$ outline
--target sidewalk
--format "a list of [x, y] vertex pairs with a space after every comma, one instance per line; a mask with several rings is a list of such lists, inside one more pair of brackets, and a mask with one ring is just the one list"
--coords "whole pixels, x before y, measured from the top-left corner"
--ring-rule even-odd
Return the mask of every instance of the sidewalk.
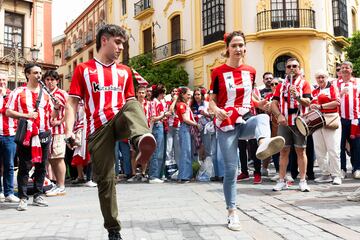
[[[119, 210], [123, 228], [122, 233], [124, 240], [205, 240], [268, 239], [309, 239], [313, 240], [322, 239], [360, 239], [360, 203], [349, 202], [345, 200], [348, 194], [360, 185], [360, 181], [346, 179], [343, 185], [335, 186], [328, 184], [316, 184], [310, 181], [311, 193], [302, 193], [296, 190], [297, 185], [291, 190], [276, 192], [271, 191], [273, 184], [266, 177], [262, 185], [253, 185], [251, 181], [238, 183], [238, 204], [240, 216], [244, 230], [239, 232], [233, 232], [226, 229], [226, 212], [221, 183], [199, 183], [179, 184], [175, 183], [153, 184], [117, 184]], [[46, 208], [37, 207], [30, 205], [28, 211], [22, 212], [16, 211], [17, 204], [0, 203], [0, 239], [42, 239], [76, 240], [89, 239], [107, 239], [107, 232], [103, 229], [96, 188], [76, 187], [68, 187], [66, 196], [60, 197], [47, 198], [50, 206]]]

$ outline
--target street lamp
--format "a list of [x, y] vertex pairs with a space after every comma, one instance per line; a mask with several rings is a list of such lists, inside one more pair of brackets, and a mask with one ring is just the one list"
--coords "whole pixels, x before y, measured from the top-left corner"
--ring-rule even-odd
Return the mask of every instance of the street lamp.
[[38, 56], [40, 49], [33, 47], [31, 49], [30, 47], [31, 57], [32, 61], [35, 62], [38, 60]]

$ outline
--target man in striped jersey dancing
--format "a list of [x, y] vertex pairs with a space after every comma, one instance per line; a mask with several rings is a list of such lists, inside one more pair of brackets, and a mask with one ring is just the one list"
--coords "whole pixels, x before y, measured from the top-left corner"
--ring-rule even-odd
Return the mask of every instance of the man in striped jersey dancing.
[[150, 158], [156, 147], [156, 143], [148, 128], [143, 110], [139, 103], [135, 98], [132, 72], [129, 67], [115, 63], [123, 49], [123, 44], [128, 38], [124, 29], [116, 25], [104, 25], [99, 30], [96, 37], [96, 48], [98, 53], [96, 57], [84, 63], [79, 64], [75, 69], [70, 88], [68, 101], [66, 106], [65, 117], [65, 132], [67, 140], [74, 139], [73, 128], [77, 106], [80, 99], [84, 99], [87, 125], [88, 141], [88, 148], [90, 153], [93, 166], [93, 176], [98, 185], [98, 194], [101, 209], [104, 220], [104, 227], [109, 231], [109, 239], [122, 239], [120, 233], [121, 226], [118, 217], [114, 172], [114, 154], [115, 143], [117, 140], [129, 138], [134, 146], [138, 150], [137, 161], [141, 163], [147, 162]]

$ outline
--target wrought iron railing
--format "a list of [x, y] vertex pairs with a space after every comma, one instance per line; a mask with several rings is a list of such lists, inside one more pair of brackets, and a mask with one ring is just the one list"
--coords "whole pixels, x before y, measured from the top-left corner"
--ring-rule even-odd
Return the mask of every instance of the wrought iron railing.
[[77, 41], [76, 39], [75, 46], [74, 47], [76, 52], [80, 52], [83, 47], [84, 46], [83, 41], [82, 39], [78, 39]]
[[93, 35], [93, 31], [89, 31], [86, 33], [85, 40], [85, 44], [88, 44], [92, 42], [94, 38]]
[[65, 50], [64, 55], [64, 59], [69, 59], [71, 56], [71, 48], [69, 48]]
[[137, 2], [134, 5], [134, 16], [136, 16], [140, 14], [141, 12], [147, 9], [152, 7], [152, 0], [141, 0]]
[[315, 11], [311, 9], [282, 9], [278, 10], [268, 10], [257, 13], [257, 31], [260, 31], [272, 29], [289, 28], [315, 28]]
[[163, 45], [154, 49], [153, 52], [153, 60], [156, 61], [162, 60], [178, 54], [184, 54], [185, 52], [185, 41], [187, 40], [182, 39], [178, 39]]
[[105, 25], [105, 21], [102, 20], [96, 24], [96, 34], [100, 28], [104, 25]]
[[65, 75], [65, 79], [67, 79], [71, 80], [72, 78], [73, 72], [69, 72], [69, 73]]

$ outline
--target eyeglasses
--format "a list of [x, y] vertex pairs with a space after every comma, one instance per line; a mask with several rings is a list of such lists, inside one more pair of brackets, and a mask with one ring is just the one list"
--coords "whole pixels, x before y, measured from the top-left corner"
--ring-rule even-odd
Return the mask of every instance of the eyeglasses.
[[288, 65], [285, 67], [289, 69], [292, 68], [297, 68], [299, 66], [297, 65]]
[[280, 83], [271, 83], [271, 86], [276, 86]]

